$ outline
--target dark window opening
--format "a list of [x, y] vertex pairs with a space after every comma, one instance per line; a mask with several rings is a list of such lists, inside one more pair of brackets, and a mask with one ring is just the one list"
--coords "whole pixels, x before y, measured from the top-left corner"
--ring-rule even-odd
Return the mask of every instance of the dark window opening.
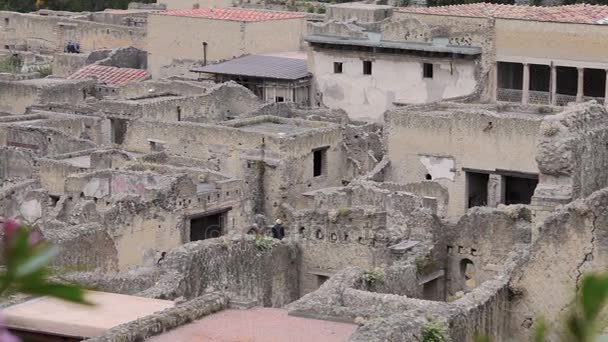
[[284, 97], [278, 96], [276, 97], [275, 98], [275, 102], [284, 102]]
[[426, 174], [425, 177], [426, 180], [432, 180], [432, 175], [430, 174]]
[[326, 160], [327, 148], [322, 148], [324, 149], [318, 149], [313, 151], [313, 177], [316, 177], [321, 176], [325, 173], [326, 165]]
[[550, 89], [550, 66], [534, 64], [530, 64], [529, 67], [530, 76], [529, 79], [529, 91], [537, 91], [548, 92]]
[[8, 18], [4, 18], [5, 26], [8, 26], [10, 22], [10, 19]]
[[497, 62], [497, 74], [498, 88], [509, 89], [515, 89], [522, 90], [523, 74], [523, 64], [519, 63], [501, 62]]
[[225, 212], [190, 219], [190, 241], [195, 241], [208, 239], [220, 237], [222, 234], [224, 225], [225, 217]]
[[366, 75], [371, 75], [372, 73], [372, 62], [370, 61], [363, 61], [363, 74]]
[[334, 73], [339, 74], [341, 74], [343, 71], [343, 63], [341, 62], [335, 62], [333, 63]]
[[577, 68], [573, 67], [565, 67], [558, 66], [556, 69], [557, 77], [557, 81], [556, 88], [557, 94], [569, 95], [574, 96], [577, 94], [578, 72]]
[[538, 183], [538, 179], [532, 178], [524, 178], [508, 176], [505, 176], [505, 204], [530, 204], [533, 195], [536, 187]]
[[115, 119], [110, 119], [111, 129], [112, 142], [116, 144], [123, 144], [127, 129], [127, 121], [123, 119], [117, 119], [113, 118]]
[[320, 275], [316, 275], [317, 279], [317, 286], [320, 287], [330, 278], [328, 276]]
[[467, 207], [470, 208], [478, 206], [487, 206], [489, 174], [470, 172], [466, 172], [467, 194], [468, 195], [467, 202]]
[[181, 121], [181, 116], [182, 110], [180, 106], [178, 106], [177, 109], [177, 121]]
[[461, 279], [463, 280], [465, 287], [471, 289], [476, 287], [476, 273], [474, 263], [470, 260], [465, 258], [460, 261], [460, 271]]
[[602, 98], [605, 96], [606, 76], [606, 71], [602, 69], [585, 69], [584, 73], [583, 92], [585, 96], [598, 97]]
[[424, 63], [423, 66], [423, 77], [426, 78], [433, 78], [433, 64], [428, 63]]

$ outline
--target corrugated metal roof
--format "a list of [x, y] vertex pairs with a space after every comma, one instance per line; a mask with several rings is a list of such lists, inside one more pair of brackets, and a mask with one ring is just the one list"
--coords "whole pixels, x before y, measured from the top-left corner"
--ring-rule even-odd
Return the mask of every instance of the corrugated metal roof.
[[198, 9], [194, 9], [174, 10], [159, 12], [155, 14], [171, 16], [191, 17], [223, 20], [242, 21], [248, 22], [257, 21], [262, 21], [284, 19], [303, 18], [306, 16], [302, 13], [254, 10], [237, 8], [202, 8]]
[[310, 76], [307, 70], [306, 60], [273, 56], [249, 55], [230, 60], [225, 62], [192, 69], [191, 71], [215, 74], [238, 75], [253, 77], [278, 79], [295, 80]]
[[608, 6], [583, 4], [579, 4], [558, 6], [536, 6], [481, 3], [469, 4], [432, 7], [404, 7], [397, 10], [401, 12], [456, 16], [485, 17], [508, 19], [515, 19], [539, 21], [573, 23], [596, 24], [603, 24], [603, 19], [608, 17]]
[[380, 41], [373, 41], [368, 39], [346, 38], [333, 36], [315, 35], [305, 36], [304, 40], [313, 43], [320, 43], [351, 46], [361, 46], [416, 51], [440, 52], [467, 55], [477, 55], [481, 54], [481, 48], [470, 46], [437, 45], [429, 43], [417, 42]]
[[96, 65], [89, 65], [80, 69], [67, 78], [70, 79], [86, 79], [95, 77], [99, 83], [107, 85], [121, 85], [133, 81], [139, 81], [148, 79], [150, 76], [146, 70], [138, 69], [124, 68]]

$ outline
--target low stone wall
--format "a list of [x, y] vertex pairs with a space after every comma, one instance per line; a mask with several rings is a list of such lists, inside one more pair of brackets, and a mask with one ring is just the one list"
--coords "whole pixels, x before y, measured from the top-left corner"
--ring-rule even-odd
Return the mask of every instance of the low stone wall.
[[267, 307], [281, 307], [299, 298], [298, 279], [299, 254], [295, 245], [289, 242], [279, 242], [275, 239], [275, 245], [269, 250], [261, 250], [257, 248], [253, 236], [227, 236], [218, 238], [189, 243], [172, 250], [161, 264], [161, 275], [156, 286], [141, 293], [142, 296], [157, 298], [176, 298], [182, 296], [186, 298], [194, 298], [207, 292], [220, 289], [232, 297], [252, 301]]
[[100, 336], [86, 340], [90, 342], [112, 342], [116, 341], [127, 342], [131, 342], [142, 341], [149, 338], [191, 322], [226, 308], [228, 303], [228, 297], [220, 293], [207, 294], [171, 308], [149, 315], [137, 320], [112, 328]]

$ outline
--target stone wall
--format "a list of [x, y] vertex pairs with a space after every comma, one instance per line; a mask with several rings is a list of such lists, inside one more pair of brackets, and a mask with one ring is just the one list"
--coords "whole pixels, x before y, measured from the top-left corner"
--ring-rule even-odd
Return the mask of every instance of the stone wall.
[[[447, 264], [446, 275], [448, 282], [448, 294], [452, 296], [459, 291], [469, 292], [479, 285], [505, 272], [504, 267], [512, 251], [520, 246], [531, 244], [532, 224], [532, 213], [527, 207], [519, 205], [495, 208], [486, 208], [480, 207], [472, 208], [453, 225], [448, 225], [445, 243], [447, 243]], [[438, 248], [442, 249], [446, 247], [440, 245]]]
[[133, 46], [139, 48], [146, 47], [146, 33], [144, 28], [130, 26], [116, 25], [71, 18], [63, 16], [46, 16], [34, 14], [25, 14], [13, 12], [0, 12], [0, 18], [5, 24], [0, 32], [0, 46], [8, 45], [16, 48], [50, 53], [59, 51], [63, 51], [68, 41], [79, 42], [82, 52], [89, 52], [93, 50]]
[[533, 203], [544, 217], [554, 206], [587, 196], [593, 192], [608, 186], [608, 174], [606, 167], [608, 160], [608, 149], [604, 143], [608, 137], [608, 113], [604, 107], [594, 102], [572, 105], [560, 114], [547, 117], [541, 125], [536, 158], [540, 172], [539, 183], [534, 194]]
[[570, 307], [584, 274], [591, 272], [604, 272], [607, 266], [608, 226], [608, 189], [602, 189], [583, 199], [579, 199], [557, 210], [547, 218], [539, 228], [538, 237], [531, 248], [529, 260], [516, 272], [510, 286], [514, 296], [511, 317], [511, 330], [514, 339], [523, 340], [531, 333], [535, 323], [542, 317], [549, 325], [549, 331], [557, 331]]
[[155, 287], [145, 290], [141, 295], [157, 298], [176, 298], [182, 296], [186, 298], [194, 298], [210, 291], [219, 290], [229, 294], [231, 298], [253, 301], [262, 306], [282, 307], [299, 297], [298, 285], [299, 255], [297, 248], [293, 244], [276, 240], [270, 250], [257, 249], [253, 236], [228, 236], [189, 243], [170, 251], [160, 265], [162, 273]]
[[93, 148], [97, 145], [89, 140], [75, 138], [58, 130], [49, 128], [18, 126], [4, 126], [0, 125], [0, 145], [7, 146], [12, 146], [24, 148], [30, 150], [38, 155], [45, 156], [50, 156], [86, 150]]

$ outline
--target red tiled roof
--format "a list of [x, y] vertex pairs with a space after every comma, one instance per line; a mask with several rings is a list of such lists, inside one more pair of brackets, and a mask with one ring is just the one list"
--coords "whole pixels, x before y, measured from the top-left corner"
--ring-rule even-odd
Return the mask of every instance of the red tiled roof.
[[145, 70], [139, 69], [123, 68], [95, 65], [89, 65], [80, 69], [67, 78], [72, 79], [83, 79], [96, 77], [99, 83], [107, 85], [121, 85], [133, 81], [140, 81], [149, 78], [149, 73]]
[[248, 22], [284, 19], [302, 18], [306, 16], [300, 13], [264, 11], [235, 8], [202, 8], [198, 9], [174, 10], [159, 12], [155, 14], [174, 16], [192, 17], [212, 19], [222, 20], [243, 21]]
[[594, 24], [601, 24], [608, 23], [608, 6], [583, 4], [566, 5], [562, 6], [542, 7], [522, 5], [512, 5], [481, 3], [469, 4], [432, 7], [408, 7], [399, 9], [400, 12], [444, 15], [455, 16], [486, 17], [540, 21]]

